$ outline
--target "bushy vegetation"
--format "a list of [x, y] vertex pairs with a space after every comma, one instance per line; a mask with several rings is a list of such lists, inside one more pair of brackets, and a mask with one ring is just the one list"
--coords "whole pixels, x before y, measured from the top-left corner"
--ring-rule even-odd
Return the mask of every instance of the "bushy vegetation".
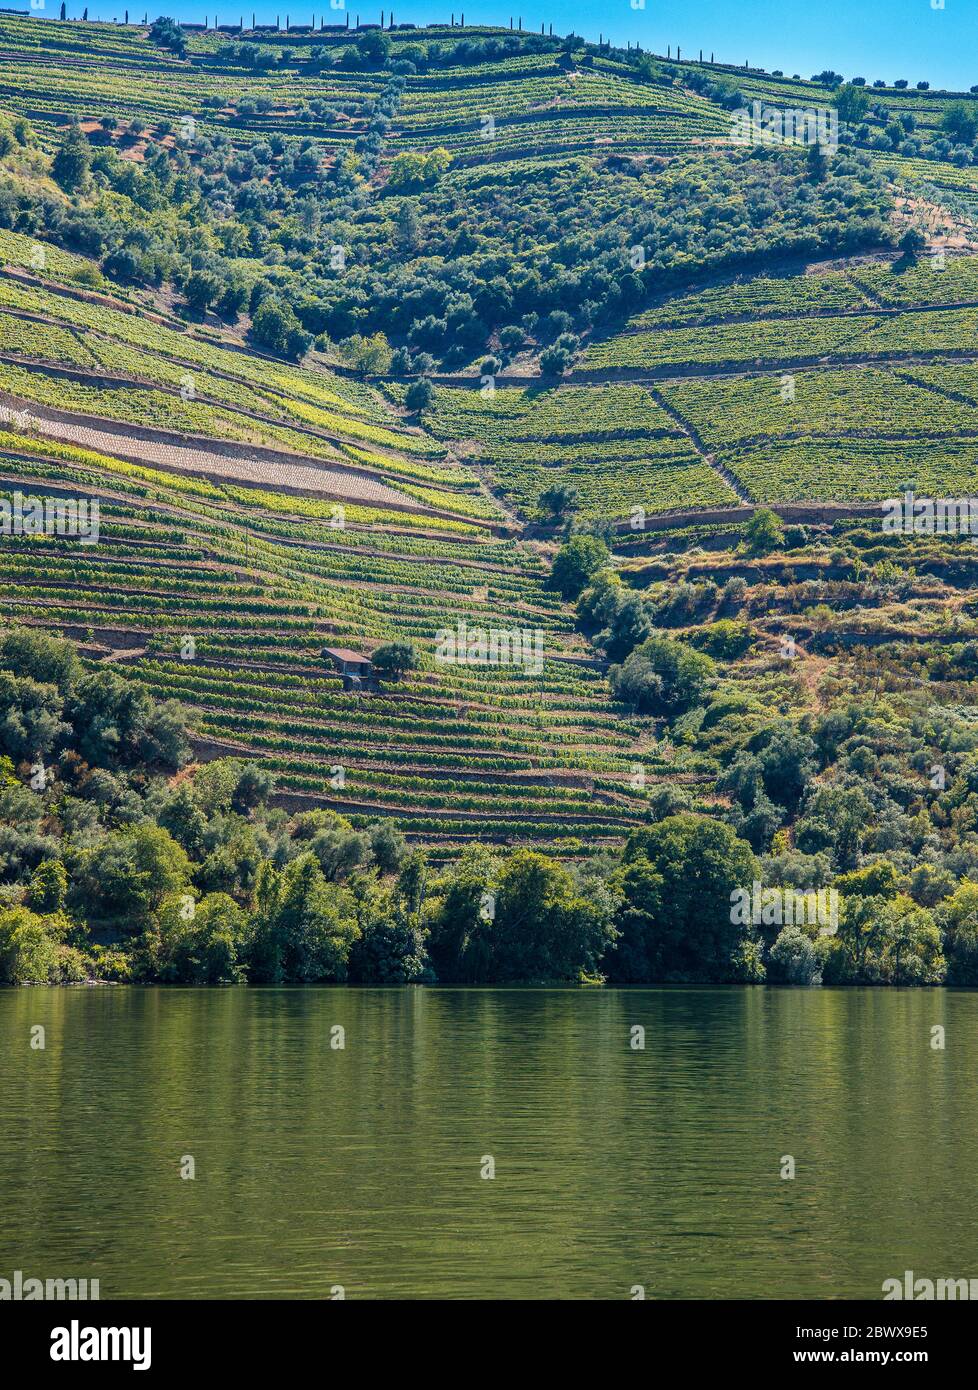
[[[432, 30], [197, 35], [162, 17], [150, 28], [63, 24], [63, 52], [96, 50], [99, 68], [52, 59], [29, 20], [0, 16], [6, 62], [0, 85], [0, 388], [35, 411], [89, 416], [106, 429], [66, 436], [43, 419], [0, 431], [3, 472], [13, 485], [91, 490], [103, 500], [103, 540], [90, 550], [58, 537], [13, 538], [0, 549], [0, 596], [16, 622], [0, 642], [0, 977], [13, 983], [99, 978], [182, 982], [708, 980], [796, 983], [978, 983], [974, 585], [978, 569], [966, 543], [900, 538], [785, 504], [973, 491], [978, 276], [973, 255], [928, 256], [916, 206], [945, 210], [970, 246], [975, 101], [819, 73], [812, 81], [658, 59], [568, 38]], [[728, 143], [732, 116], [752, 102], [834, 104], [845, 124], [838, 152]], [[463, 625], [524, 633], [542, 648], [541, 666], [441, 664], [435, 634]], [[835, 926], [731, 914], [731, 893], [756, 886], [773, 894], [833, 889], [841, 900]], [[341, 680], [325, 650], [341, 646], [372, 658], [370, 681]], [[721, 519], [757, 502], [748, 523]]]

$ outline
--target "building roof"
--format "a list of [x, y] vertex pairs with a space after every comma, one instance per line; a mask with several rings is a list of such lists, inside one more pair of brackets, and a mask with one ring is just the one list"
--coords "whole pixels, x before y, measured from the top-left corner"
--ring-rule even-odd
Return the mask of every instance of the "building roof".
[[349, 649], [333, 647], [327, 647], [323, 649], [326, 654], [342, 662], [370, 665], [371, 661], [370, 657], [362, 653], [359, 653]]

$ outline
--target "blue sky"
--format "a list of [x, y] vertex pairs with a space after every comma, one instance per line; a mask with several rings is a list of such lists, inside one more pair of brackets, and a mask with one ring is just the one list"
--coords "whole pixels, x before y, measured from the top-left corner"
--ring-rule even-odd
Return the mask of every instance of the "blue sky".
[[[638, 41], [657, 52], [679, 44], [685, 54], [714, 51], [718, 60], [780, 69], [807, 77], [825, 67], [868, 78], [929, 80], [932, 85], [966, 90], [978, 82], [978, 0], [943, 0], [944, 8], [934, 8], [941, 0], [747, 0], [643, 0], [599, 0], [465, 0], [395, 0], [395, 21], [448, 20], [454, 2], [470, 22], [507, 23], [521, 14], [526, 28], [553, 23], [555, 32], [574, 30], [595, 41], [601, 33], [619, 43]], [[327, 7], [326, 0], [276, 0], [259, 6], [252, 0], [229, 0], [215, 9], [220, 22], [236, 22], [244, 9], [267, 21], [290, 12], [295, 23], [307, 23]], [[216, 0], [157, 0], [149, 7], [150, 18], [161, 12], [200, 22], [206, 11], [213, 22]], [[89, 0], [91, 18], [121, 18], [127, 0]], [[379, 19], [380, 3], [346, 0], [352, 23], [358, 13], [365, 22]], [[149, 0], [128, 0], [133, 18], [144, 14]], [[84, 0], [69, 0], [69, 15], [79, 17]], [[46, 12], [55, 13], [58, 0], [47, 0]]]

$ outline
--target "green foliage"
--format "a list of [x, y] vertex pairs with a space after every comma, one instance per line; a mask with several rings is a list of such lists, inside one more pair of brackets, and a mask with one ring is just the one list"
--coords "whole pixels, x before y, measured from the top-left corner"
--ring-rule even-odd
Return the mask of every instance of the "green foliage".
[[870, 105], [869, 95], [863, 87], [849, 83], [837, 88], [832, 97], [832, 104], [837, 108], [840, 120], [853, 125], [860, 120], [868, 110]]
[[155, 977], [163, 981], [186, 984], [212, 984], [237, 982], [244, 977], [242, 957], [247, 948], [249, 923], [246, 913], [226, 894], [212, 892], [197, 903], [185, 896], [168, 900], [157, 914], [155, 932], [150, 939]]
[[551, 485], [540, 494], [539, 500], [542, 513], [545, 519], [555, 521], [564, 517], [579, 506], [580, 494], [578, 488], [565, 484], [560, 483]]
[[799, 926], [791, 925], [783, 928], [770, 949], [768, 975], [771, 983], [805, 986], [821, 983], [821, 963], [815, 940]]
[[731, 894], [753, 883], [759, 868], [749, 846], [735, 836], [730, 828], [701, 816], [680, 815], [668, 817], [655, 826], [632, 833], [626, 845], [618, 881], [625, 900], [618, 920], [621, 935], [614, 953], [607, 959], [612, 979], [625, 982], [652, 979], [730, 979], [734, 970], [733, 957], [741, 943], [743, 929], [732, 921]]
[[407, 151], [397, 154], [393, 160], [388, 178], [387, 188], [392, 191], [411, 191], [434, 185], [450, 165], [452, 156], [448, 150], [440, 147], [426, 153]]
[[58, 640], [44, 632], [25, 628], [13, 628], [0, 632], [0, 669], [12, 671], [43, 684], [54, 685], [63, 693], [76, 683], [81, 676], [83, 668], [74, 648], [70, 643]]
[[39, 864], [30, 878], [25, 897], [26, 906], [33, 912], [43, 915], [61, 913], [64, 909], [68, 887], [68, 877], [64, 866], [58, 859], [48, 859]]
[[314, 853], [307, 851], [292, 862], [281, 874], [264, 864], [257, 891], [258, 907], [250, 953], [250, 978], [257, 982], [275, 983], [287, 980], [303, 983], [345, 981], [350, 950], [359, 932], [352, 892], [328, 881]]
[[181, 57], [185, 55], [187, 43], [186, 34], [177, 22], [172, 17], [159, 17], [151, 24], [149, 32], [149, 38], [151, 42], [169, 50]]
[[0, 983], [15, 985], [57, 983], [59, 955], [56, 941], [47, 929], [44, 919], [26, 908], [19, 907], [0, 911]]
[[663, 637], [650, 637], [629, 655], [623, 664], [610, 668], [609, 677], [614, 697], [644, 712], [672, 717], [685, 711], [702, 698], [715, 674], [715, 664], [709, 656], [691, 649], [686, 643]]
[[389, 59], [391, 51], [391, 42], [389, 37], [381, 31], [373, 31], [365, 34], [357, 40], [356, 48], [358, 53], [365, 63], [378, 67], [384, 66]]
[[413, 643], [404, 641], [384, 643], [373, 651], [371, 658], [374, 669], [379, 672], [397, 678], [409, 670], [417, 669], [418, 663], [418, 655]]
[[433, 399], [434, 389], [430, 381], [426, 379], [421, 379], [411, 383], [406, 389], [404, 398], [406, 406], [411, 410], [422, 411], [429, 407]]
[[759, 508], [755, 510], [745, 528], [745, 535], [749, 554], [765, 554], [782, 546], [784, 542], [783, 527], [779, 517], [768, 508]]
[[290, 305], [270, 297], [262, 300], [252, 319], [251, 334], [257, 344], [270, 351], [290, 360], [302, 359], [312, 343], [312, 335], [303, 329]]
[[978, 103], [974, 102], [957, 101], [950, 104], [945, 110], [941, 120], [941, 127], [946, 134], [957, 143], [972, 145], [978, 135]]
[[750, 626], [747, 622], [726, 618], [717, 620], [695, 634], [690, 640], [700, 650], [705, 652], [716, 661], [733, 661], [748, 652], [754, 643], [754, 635]]
[[597, 537], [586, 535], [577, 535], [571, 537], [557, 552], [552, 565], [550, 581], [564, 599], [577, 599], [594, 575], [608, 563], [609, 551], [604, 542]]
[[116, 923], [125, 931], [136, 931], [167, 898], [188, 891], [191, 865], [185, 852], [162, 826], [143, 823], [108, 834], [99, 844], [82, 853], [74, 870], [70, 905], [84, 909], [93, 919]]
[[431, 952], [440, 978], [476, 983], [488, 980], [578, 980], [582, 974], [593, 976], [614, 936], [612, 921], [613, 898], [604, 891], [580, 892], [568, 870], [543, 854], [519, 849], [499, 866], [483, 851], [475, 850], [463, 857], [456, 875], [442, 885], [430, 916]]
[[73, 121], [68, 127], [52, 160], [51, 173], [56, 182], [68, 193], [84, 191], [89, 184], [91, 161], [91, 150], [88, 140], [77, 121]]
[[827, 984], [841, 979], [857, 982], [901, 985], [942, 983], [947, 965], [942, 953], [940, 934], [932, 912], [915, 904], [905, 893], [890, 898], [855, 896], [845, 899], [838, 937], [840, 958], [825, 975]]
[[392, 351], [384, 333], [378, 332], [368, 336], [356, 334], [345, 340], [342, 346], [345, 355], [352, 365], [365, 373], [382, 375], [390, 370], [392, 359]]

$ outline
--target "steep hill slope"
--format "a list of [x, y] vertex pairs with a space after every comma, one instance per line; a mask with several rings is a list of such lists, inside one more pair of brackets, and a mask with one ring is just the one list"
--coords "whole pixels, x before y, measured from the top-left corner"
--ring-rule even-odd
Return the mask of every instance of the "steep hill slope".
[[[835, 504], [852, 514], [905, 488], [955, 494], [975, 488], [978, 295], [970, 165], [942, 133], [959, 96], [883, 89], [830, 158], [790, 143], [738, 145], [731, 117], [746, 101], [827, 107], [835, 87], [510, 31], [446, 27], [217, 34], [46, 20], [0, 15], [0, 462], [3, 490], [99, 497], [103, 508], [100, 545], [26, 536], [0, 546], [4, 616], [62, 631], [145, 689], [188, 705], [203, 758], [230, 742], [266, 760], [287, 803], [333, 806], [361, 824], [383, 815], [450, 853], [470, 839], [563, 842], [572, 856], [622, 841], [665, 782], [701, 806], [726, 806], [715, 755], [691, 737], [663, 742], [664, 722], [611, 697], [604, 660], [547, 579], [567, 515], [618, 538], [620, 560], [656, 549], [645, 528], [673, 526], [668, 556], [710, 543], [719, 518], [734, 551], [753, 505]], [[322, 648], [372, 649], [393, 638], [414, 643], [420, 667], [369, 691], [345, 687]], [[526, 635], [526, 660], [443, 662], [438, 652], [459, 629]], [[630, 584], [687, 582], [684, 565], [642, 567], [624, 569]], [[766, 689], [750, 661], [730, 677]]]

